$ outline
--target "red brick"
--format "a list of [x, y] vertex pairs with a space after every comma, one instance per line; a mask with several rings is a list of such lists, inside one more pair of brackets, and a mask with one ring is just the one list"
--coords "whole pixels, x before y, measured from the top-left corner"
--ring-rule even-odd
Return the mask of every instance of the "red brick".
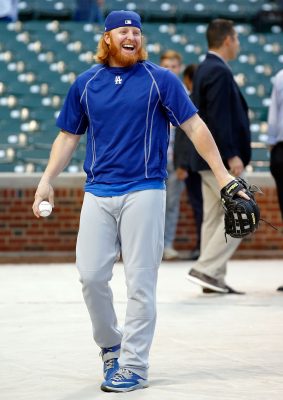
[[[60, 188], [55, 190], [55, 198], [56, 206], [51, 216], [45, 219], [36, 219], [31, 211], [35, 188], [25, 189], [0, 189], [0, 209], [2, 226], [0, 230], [0, 249], [2, 253], [14, 251], [24, 251], [68, 252], [74, 254], [79, 223], [80, 212], [84, 194], [82, 189]], [[263, 188], [265, 195], [257, 197], [261, 210], [262, 217], [278, 228], [278, 233], [262, 221], [258, 231], [253, 235], [244, 239], [235, 254], [234, 258], [245, 258], [245, 252], [259, 258], [268, 250], [277, 254], [283, 250], [283, 224], [278, 205], [277, 195], [274, 188]], [[176, 249], [183, 250], [190, 250], [195, 246], [196, 238], [196, 228], [191, 205], [187, 203], [186, 193], [184, 192], [181, 199], [180, 208], [180, 215], [175, 243]]]

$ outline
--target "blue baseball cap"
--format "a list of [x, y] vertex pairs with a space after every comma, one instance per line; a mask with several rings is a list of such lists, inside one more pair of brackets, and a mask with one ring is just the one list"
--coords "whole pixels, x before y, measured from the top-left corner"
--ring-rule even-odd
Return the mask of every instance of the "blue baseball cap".
[[105, 20], [105, 32], [107, 32], [113, 29], [114, 29], [125, 26], [130, 26], [139, 28], [141, 31], [141, 17], [136, 12], [130, 11], [126, 11], [123, 10], [119, 11], [113, 11], [109, 13]]

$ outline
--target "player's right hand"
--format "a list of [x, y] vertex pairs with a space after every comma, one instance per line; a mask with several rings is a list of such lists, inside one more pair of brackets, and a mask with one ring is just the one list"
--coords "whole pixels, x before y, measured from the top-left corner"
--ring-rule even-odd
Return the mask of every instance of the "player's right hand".
[[34, 215], [38, 218], [40, 218], [39, 209], [39, 204], [44, 200], [48, 200], [52, 207], [53, 209], [54, 205], [54, 192], [53, 188], [50, 183], [42, 180], [39, 184], [36, 191], [35, 195], [35, 199], [32, 207]]

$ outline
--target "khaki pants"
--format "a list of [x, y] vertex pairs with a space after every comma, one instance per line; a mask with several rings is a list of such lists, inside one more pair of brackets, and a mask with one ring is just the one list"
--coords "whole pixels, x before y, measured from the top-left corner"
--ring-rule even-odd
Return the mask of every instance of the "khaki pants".
[[227, 244], [226, 242], [224, 232], [224, 211], [221, 203], [219, 187], [213, 173], [210, 171], [201, 171], [203, 200], [203, 220], [201, 232], [201, 249], [200, 256], [193, 269], [206, 274], [223, 282], [225, 282], [225, 277], [227, 266], [227, 262], [233, 254], [240, 243], [242, 239], [237, 239], [227, 236]]

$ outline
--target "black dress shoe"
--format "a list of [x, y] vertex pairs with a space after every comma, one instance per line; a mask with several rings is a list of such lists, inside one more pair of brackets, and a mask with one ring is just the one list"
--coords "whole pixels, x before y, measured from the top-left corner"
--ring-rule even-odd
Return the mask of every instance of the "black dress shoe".
[[[226, 286], [226, 287], [228, 291], [224, 293], [222, 293], [220, 294], [235, 294], [242, 295], [246, 293], [241, 291], [236, 291], [236, 290], [227, 285]], [[215, 293], [219, 293], [221, 292], [216, 291], [208, 288], [202, 288], [203, 293], [208, 294]], [[282, 289], [283, 291], [283, 288]]]
[[235, 294], [242, 295], [246, 294], [245, 292], [236, 290], [231, 287], [230, 286], [226, 284], [226, 288], [228, 289], [228, 294]]
[[203, 287], [202, 290], [203, 293], [208, 294], [216, 293], [220, 294], [218, 293], [223, 294], [221, 293], [216, 291], [208, 288]]
[[283, 286], [279, 286], [277, 289], [277, 291], [283, 291]]
[[222, 282], [215, 278], [211, 277], [192, 268], [189, 272], [187, 276], [187, 279], [191, 281], [193, 283], [195, 283], [205, 288], [207, 288], [215, 291], [216, 292], [224, 293], [228, 293], [228, 287], [226, 287], [226, 284]]

